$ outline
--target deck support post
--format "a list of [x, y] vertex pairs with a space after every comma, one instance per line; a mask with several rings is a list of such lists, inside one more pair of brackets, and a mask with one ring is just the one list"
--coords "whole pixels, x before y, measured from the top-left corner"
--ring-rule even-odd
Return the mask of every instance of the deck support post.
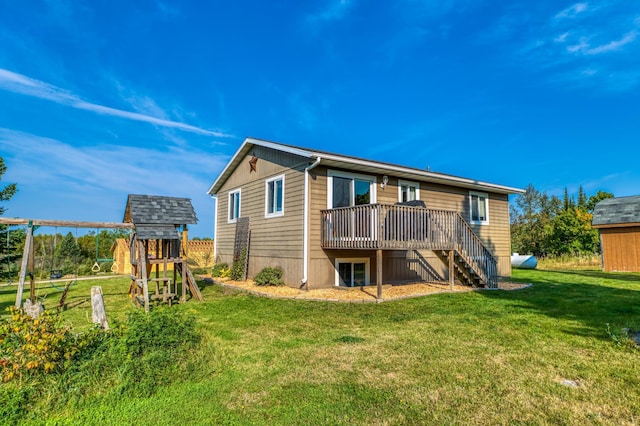
[[377, 249], [376, 254], [376, 272], [377, 294], [377, 300], [380, 301], [382, 300], [382, 259], [383, 257], [381, 249]]
[[455, 251], [450, 249], [449, 254], [449, 260], [448, 264], [449, 274], [449, 280], [450, 290], [454, 290], [455, 277], [454, 270], [454, 255]]

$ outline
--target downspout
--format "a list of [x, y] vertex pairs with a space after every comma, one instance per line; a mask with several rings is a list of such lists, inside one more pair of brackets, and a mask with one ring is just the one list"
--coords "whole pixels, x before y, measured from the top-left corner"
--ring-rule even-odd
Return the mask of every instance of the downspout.
[[309, 236], [309, 194], [308, 196], [309, 188], [309, 171], [318, 166], [321, 161], [321, 157], [317, 157], [317, 159], [310, 165], [305, 168], [304, 185], [304, 195], [303, 240], [303, 276], [301, 280], [301, 288], [304, 287], [308, 288], [307, 284], [308, 278]]
[[211, 195], [211, 197], [214, 201], [214, 218], [213, 216], [214, 222], [214, 228], [213, 233], [214, 243], [213, 258], [214, 266], [216, 262], [217, 250], [217, 233], [218, 227], [217, 220], [218, 216], [217, 212], [218, 202], [217, 195]]

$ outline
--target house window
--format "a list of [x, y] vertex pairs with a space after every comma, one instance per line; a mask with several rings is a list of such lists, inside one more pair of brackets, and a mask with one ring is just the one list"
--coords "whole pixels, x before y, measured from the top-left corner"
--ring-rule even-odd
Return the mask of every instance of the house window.
[[228, 222], [234, 222], [240, 217], [241, 197], [241, 189], [237, 189], [229, 192], [229, 207]]
[[334, 171], [330, 170], [328, 173], [328, 208], [346, 207], [360, 205], [371, 204], [376, 202], [376, 192], [375, 194], [376, 181], [375, 177]]
[[400, 180], [398, 183], [398, 201], [401, 202], [415, 201], [420, 199], [420, 192], [419, 183], [413, 182], [404, 181]]
[[276, 177], [266, 180], [265, 185], [265, 217], [272, 217], [281, 216], [285, 213], [283, 208], [284, 200], [284, 174]]
[[369, 277], [370, 267], [370, 258], [349, 258], [347, 259], [336, 259], [335, 262], [336, 271], [335, 278], [335, 285], [349, 287], [369, 285], [370, 281]]
[[489, 224], [488, 194], [484, 193], [474, 192], [470, 192], [469, 196], [470, 204], [470, 214], [471, 212], [470, 222], [473, 224], [480, 224], [484, 225]]

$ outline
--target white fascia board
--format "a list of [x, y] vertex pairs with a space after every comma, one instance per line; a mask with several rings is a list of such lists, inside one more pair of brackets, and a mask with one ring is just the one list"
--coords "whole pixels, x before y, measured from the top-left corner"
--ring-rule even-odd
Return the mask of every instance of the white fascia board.
[[442, 174], [410, 168], [372, 161], [334, 155], [323, 153], [314, 153], [314, 155], [322, 157], [325, 161], [332, 161], [374, 169], [383, 172], [402, 174], [403, 176], [410, 175], [419, 180], [456, 186], [499, 193], [510, 194], [521, 194], [526, 191], [523, 189], [500, 185], [449, 175]]
[[211, 186], [207, 192], [210, 195], [214, 195], [222, 184], [223, 184], [249, 150], [253, 146], [257, 145], [276, 150], [289, 153], [300, 156], [310, 158], [314, 155], [309, 151], [276, 143], [258, 139], [247, 137], [228, 163], [227, 164], [219, 176]]

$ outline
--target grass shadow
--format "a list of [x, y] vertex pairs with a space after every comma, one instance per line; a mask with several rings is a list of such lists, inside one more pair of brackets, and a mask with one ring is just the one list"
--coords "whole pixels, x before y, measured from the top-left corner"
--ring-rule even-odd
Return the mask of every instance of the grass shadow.
[[570, 328], [570, 332], [577, 334], [586, 334], [599, 337], [606, 337], [607, 324], [613, 329], [627, 327], [635, 330], [640, 329], [640, 274], [626, 273], [607, 273], [599, 271], [562, 271], [514, 270], [513, 280], [534, 284], [531, 288], [514, 291], [485, 291], [480, 293], [487, 298], [518, 301], [513, 307], [530, 310], [554, 319], [577, 322], [580, 324]]

